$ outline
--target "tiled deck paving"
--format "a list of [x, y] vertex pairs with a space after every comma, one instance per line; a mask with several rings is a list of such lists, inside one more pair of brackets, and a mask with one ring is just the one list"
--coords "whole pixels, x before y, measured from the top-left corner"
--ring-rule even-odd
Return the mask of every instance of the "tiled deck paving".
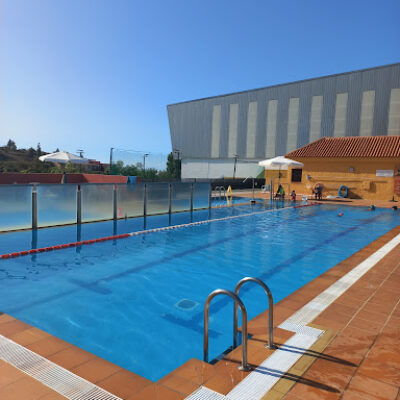
[[[354, 199], [345, 198], [329, 199], [324, 198], [318, 202], [323, 204], [342, 205], [359, 206], [364, 207], [368, 207], [373, 204], [377, 207], [387, 208], [391, 208], [396, 205], [399, 209], [400, 214], [400, 202], [396, 201], [395, 202], [382, 200], [376, 200]], [[252, 198], [252, 191], [234, 191], [234, 196], [237, 197]], [[260, 190], [256, 190], [254, 196], [256, 198], [269, 200], [270, 196], [269, 192], [261, 192]], [[314, 196], [309, 195], [308, 201], [315, 201]], [[302, 196], [298, 194], [296, 199], [301, 202]], [[286, 195], [286, 200], [291, 200], [288, 192]]]
[[[314, 320], [311, 325], [327, 331], [262, 399], [267, 400], [283, 399], [287, 400], [340, 399], [349, 400], [400, 399], [400, 245], [384, 258]], [[237, 349], [215, 365], [211, 365], [192, 359], [156, 383], [147, 380], [11, 317], [4, 314], [0, 316], [0, 334], [7, 337], [116, 395], [127, 400], [156, 400], [183, 399], [202, 385], [226, 395], [247, 373], [237, 370], [241, 348]], [[274, 322], [276, 327], [295, 312], [395, 236], [400, 233], [399, 226], [284, 299], [275, 305]], [[0, 400], [38, 400], [63, 399], [60, 395], [12, 366], [0, 361]], [[249, 361], [256, 365], [265, 359], [272, 352], [264, 348], [266, 327], [266, 312], [249, 322], [249, 333], [253, 335], [249, 343]], [[286, 341], [293, 333], [275, 327], [275, 342], [280, 344]]]

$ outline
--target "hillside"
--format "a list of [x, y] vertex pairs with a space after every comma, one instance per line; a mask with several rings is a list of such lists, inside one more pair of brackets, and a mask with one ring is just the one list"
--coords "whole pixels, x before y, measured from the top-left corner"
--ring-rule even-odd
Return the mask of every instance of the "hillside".
[[54, 165], [39, 161], [38, 157], [44, 154], [49, 154], [42, 151], [39, 144], [36, 150], [32, 147], [28, 149], [18, 149], [15, 143], [11, 140], [9, 140], [6, 146], [0, 147], [0, 172], [53, 172]]

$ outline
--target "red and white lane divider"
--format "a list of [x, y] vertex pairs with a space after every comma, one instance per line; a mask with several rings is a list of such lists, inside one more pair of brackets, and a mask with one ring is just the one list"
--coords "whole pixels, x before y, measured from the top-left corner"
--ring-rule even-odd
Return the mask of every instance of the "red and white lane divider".
[[219, 218], [183, 224], [171, 226], [150, 229], [117, 235], [104, 237], [96, 239], [87, 240], [58, 245], [10, 253], [0, 255], [0, 259], [6, 259], [35, 254], [81, 246], [86, 245], [113, 240], [128, 238], [129, 237], [165, 231], [194, 226], [206, 224], [213, 222], [223, 221], [245, 217], [263, 214], [270, 212], [285, 210], [295, 208], [317, 205], [321, 203], [312, 203], [290, 207], [285, 207], [277, 209], [271, 209], [263, 211], [233, 216]]

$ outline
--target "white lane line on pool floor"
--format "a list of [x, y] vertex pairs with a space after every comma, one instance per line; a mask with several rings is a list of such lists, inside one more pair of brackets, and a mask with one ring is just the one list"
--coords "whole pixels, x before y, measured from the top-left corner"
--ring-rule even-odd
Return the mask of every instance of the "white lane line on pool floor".
[[96, 385], [78, 376], [43, 357], [1, 335], [0, 336], [0, 359], [6, 362], [50, 388], [70, 400], [121, 400], [121, 399]]
[[399, 234], [334, 283], [282, 323], [279, 327], [296, 333], [259, 366], [230, 391], [226, 396], [206, 388], [202, 387], [188, 396], [185, 400], [260, 400], [296, 362], [318, 339], [324, 331], [307, 326], [323, 311], [396, 247], [400, 242], [400, 234]]

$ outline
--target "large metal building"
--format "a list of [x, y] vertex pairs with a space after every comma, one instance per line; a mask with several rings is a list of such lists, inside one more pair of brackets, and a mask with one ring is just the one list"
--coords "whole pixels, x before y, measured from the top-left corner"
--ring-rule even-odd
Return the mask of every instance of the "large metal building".
[[209, 178], [232, 177], [236, 163], [236, 177], [259, 174], [257, 162], [263, 159], [285, 154], [322, 137], [389, 135], [400, 135], [400, 63], [273, 86], [168, 105], [167, 107], [173, 148], [182, 160], [182, 178]]

